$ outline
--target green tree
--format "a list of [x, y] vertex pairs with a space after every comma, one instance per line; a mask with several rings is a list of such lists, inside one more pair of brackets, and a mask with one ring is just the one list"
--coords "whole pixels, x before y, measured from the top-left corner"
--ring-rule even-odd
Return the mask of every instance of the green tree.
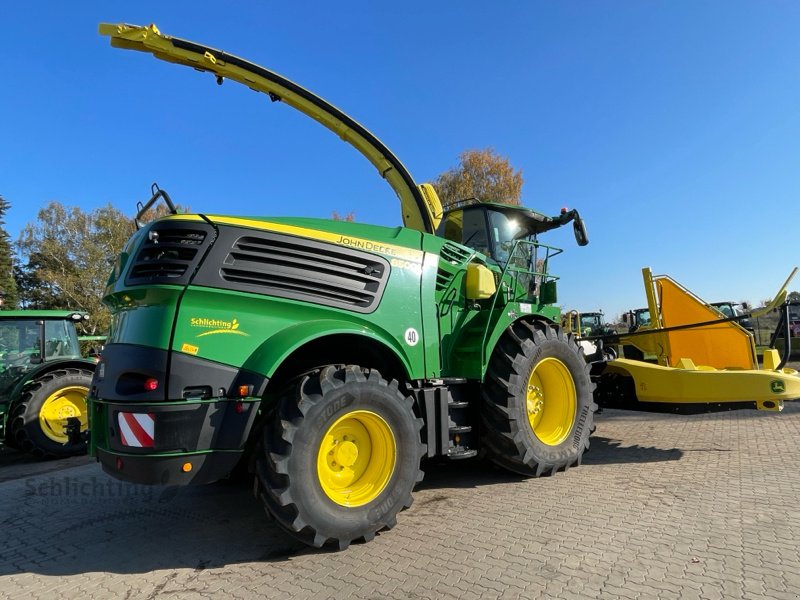
[[439, 175], [433, 183], [442, 203], [445, 208], [457, 201], [469, 198], [476, 198], [482, 201], [496, 201], [520, 205], [522, 186], [524, 182], [521, 170], [515, 170], [510, 164], [508, 158], [500, 155], [491, 148], [480, 150], [466, 150], [459, 155], [459, 165]]
[[17, 308], [18, 302], [18, 293], [16, 283], [14, 276], [14, 270], [10, 238], [5, 228], [5, 217], [6, 213], [10, 207], [10, 203], [0, 195], [0, 298], [2, 298], [2, 305], [0, 309], [4, 309], [8, 310]]
[[101, 302], [102, 292], [115, 259], [132, 230], [131, 222], [117, 209], [109, 205], [87, 213], [78, 207], [67, 207], [57, 202], [51, 202], [37, 213], [37, 222], [28, 224], [22, 231], [17, 246], [25, 264], [19, 271], [19, 280], [26, 295], [23, 302], [30, 308], [82, 309], [88, 311], [91, 316], [82, 333], [96, 335], [105, 333], [110, 322], [110, 315]]
[[23, 265], [18, 263], [14, 267], [14, 277], [18, 291], [19, 307], [23, 309], [59, 309], [59, 302], [57, 290], [39, 277], [45, 262], [38, 252], [34, 252], [27, 259], [27, 263]]
[[[135, 229], [132, 219], [110, 204], [88, 213], [77, 207], [68, 207], [56, 202], [51, 202], [39, 211], [35, 222], [29, 224], [22, 230], [17, 246], [23, 264], [15, 271], [24, 307], [42, 309], [80, 309], [89, 312], [91, 318], [81, 332], [88, 335], [103, 335], [108, 329], [111, 315], [102, 303], [104, 289], [118, 254]], [[160, 205], [146, 214], [151, 220], [167, 214], [166, 206]]]

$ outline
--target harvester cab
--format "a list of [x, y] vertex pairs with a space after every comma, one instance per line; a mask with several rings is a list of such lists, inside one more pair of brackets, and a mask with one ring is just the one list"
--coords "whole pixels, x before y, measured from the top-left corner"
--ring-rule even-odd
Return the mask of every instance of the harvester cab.
[[581, 247], [589, 244], [586, 228], [577, 210], [563, 210], [558, 216], [550, 217], [517, 205], [468, 199], [455, 204], [446, 211], [436, 231], [438, 236], [473, 249], [484, 257], [485, 264], [499, 275], [498, 280], [506, 273], [512, 276], [513, 285], [509, 291], [510, 298], [523, 302], [537, 301], [541, 304], [553, 304], [557, 301], [556, 284], [557, 278], [549, 273], [549, 260], [561, 253], [561, 249], [542, 244], [538, 240], [538, 234], [572, 223], [576, 241]]

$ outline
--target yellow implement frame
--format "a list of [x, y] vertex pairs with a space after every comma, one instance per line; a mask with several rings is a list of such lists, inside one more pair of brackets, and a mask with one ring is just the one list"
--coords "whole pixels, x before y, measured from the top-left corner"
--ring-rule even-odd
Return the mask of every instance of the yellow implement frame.
[[647, 300], [651, 318], [651, 325], [638, 331], [650, 331], [652, 333], [621, 337], [621, 343], [634, 345], [647, 353], [655, 355], [661, 366], [676, 367], [682, 358], [690, 358], [695, 364], [718, 368], [757, 369], [756, 349], [752, 335], [734, 321], [723, 321], [703, 326], [675, 330], [671, 328], [694, 324], [711, 322], [721, 319], [720, 313], [683, 286], [666, 275], [654, 276], [649, 268], [644, 268], [642, 272]]
[[[711, 306], [666, 275], [654, 276], [648, 267], [642, 272], [652, 323], [645, 334], [641, 328], [636, 335], [621, 336], [620, 344], [633, 344], [645, 352], [656, 355], [658, 364], [624, 359], [610, 360], [603, 373], [630, 377], [633, 381], [637, 402], [682, 405], [703, 404], [754, 403], [756, 408], [763, 410], [781, 410], [784, 400], [800, 399], [800, 377], [794, 369], [778, 369], [779, 359], [776, 349], [764, 352], [763, 367], [759, 371], [753, 336], [735, 322], [726, 320]], [[758, 313], [768, 312], [785, 301], [788, 284], [797, 271], [796, 267], [772, 302]]]

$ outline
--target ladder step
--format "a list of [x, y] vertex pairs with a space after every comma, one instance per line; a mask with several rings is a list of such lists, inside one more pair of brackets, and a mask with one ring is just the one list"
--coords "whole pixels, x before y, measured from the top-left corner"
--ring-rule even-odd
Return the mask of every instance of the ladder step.
[[464, 426], [452, 425], [449, 427], [449, 431], [452, 435], [452, 433], [465, 433], [473, 431], [471, 426]]
[[453, 448], [448, 452], [447, 457], [452, 460], [457, 460], [471, 458], [477, 456], [477, 450], [471, 449], [457, 448]]

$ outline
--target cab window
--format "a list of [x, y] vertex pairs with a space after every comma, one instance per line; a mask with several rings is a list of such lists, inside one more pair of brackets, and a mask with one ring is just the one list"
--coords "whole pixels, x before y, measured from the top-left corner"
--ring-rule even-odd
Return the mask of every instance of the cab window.
[[60, 320], [58, 321], [45, 321], [45, 329], [44, 333], [45, 341], [45, 360], [56, 358], [75, 358], [80, 357], [80, 351], [76, 333], [74, 327], [72, 327], [65, 321]]
[[440, 225], [437, 233], [448, 240], [453, 241], [471, 248], [486, 255], [490, 255], [490, 243], [487, 234], [485, 211], [481, 209], [473, 210], [459, 210], [447, 214]]

